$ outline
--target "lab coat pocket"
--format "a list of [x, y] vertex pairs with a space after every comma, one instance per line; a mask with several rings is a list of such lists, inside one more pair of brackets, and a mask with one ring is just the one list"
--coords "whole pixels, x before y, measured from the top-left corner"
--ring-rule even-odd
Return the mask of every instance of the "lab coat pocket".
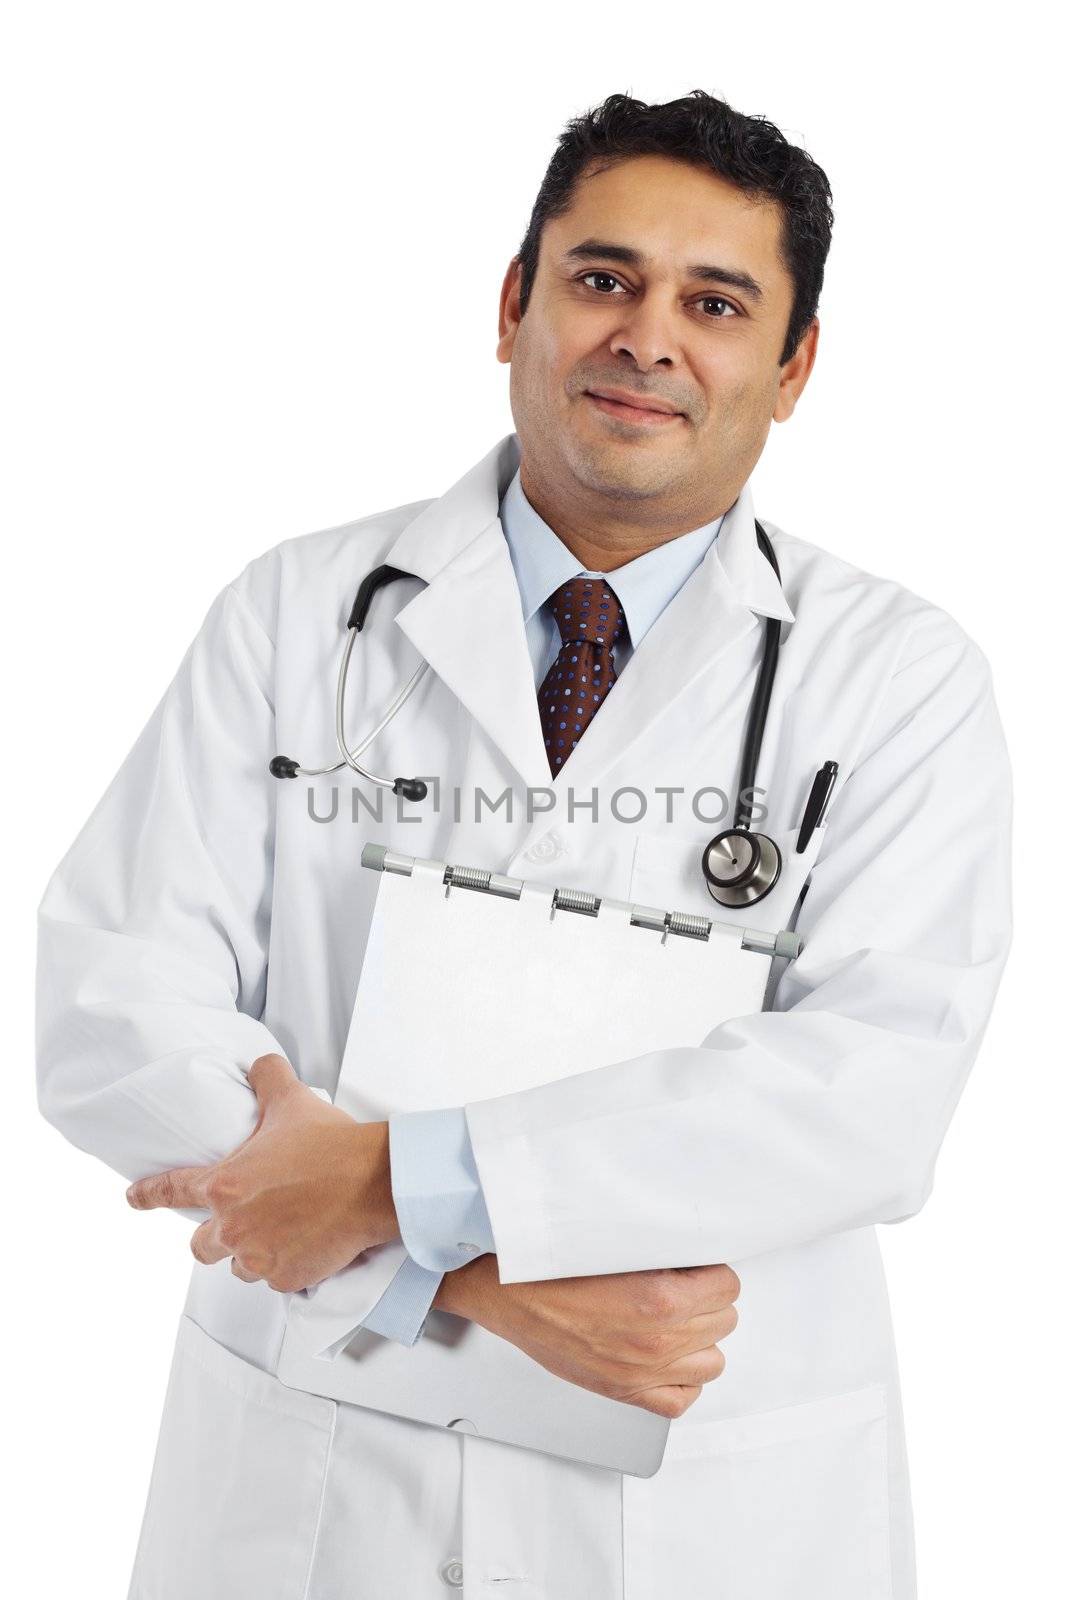
[[775, 932], [789, 927], [806, 881], [815, 864], [826, 829], [824, 825], [816, 829], [802, 856], [795, 853], [799, 828], [775, 837], [782, 854], [782, 867], [776, 885], [763, 899], [747, 907], [731, 908], [717, 904], [708, 891], [702, 868], [703, 853], [715, 830], [710, 828], [700, 835], [665, 833], [639, 833], [634, 842], [630, 887], [630, 900], [659, 909], [697, 914], [719, 922]]
[[128, 1600], [305, 1600], [314, 1553], [336, 1414], [335, 1401], [289, 1389], [271, 1374], [238, 1357], [185, 1315], [181, 1317]]
[[662, 1467], [653, 1478], [624, 1477], [625, 1600], [795, 1600], [891, 1600], [889, 1484], [885, 1387], [878, 1383], [850, 1392], [737, 1418], [685, 1426], [684, 1417], [671, 1430]]

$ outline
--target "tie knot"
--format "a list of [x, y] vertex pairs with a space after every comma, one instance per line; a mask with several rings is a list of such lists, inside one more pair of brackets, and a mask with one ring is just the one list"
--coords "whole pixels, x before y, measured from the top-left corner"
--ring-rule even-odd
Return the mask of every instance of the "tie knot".
[[583, 642], [613, 647], [626, 623], [619, 600], [605, 579], [578, 576], [561, 585], [550, 598], [550, 605], [563, 643]]

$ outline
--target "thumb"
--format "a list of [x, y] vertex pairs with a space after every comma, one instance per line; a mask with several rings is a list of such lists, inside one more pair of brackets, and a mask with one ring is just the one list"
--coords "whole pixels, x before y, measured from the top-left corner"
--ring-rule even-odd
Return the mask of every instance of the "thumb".
[[256, 1094], [260, 1106], [261, 1118], [267, 1114], [273, 1104], [293, 1087], [299, 1081], [290, 1063], [281, 1054], [271, 1053], [258, 1058], [248, 1070], [247, 1079]]

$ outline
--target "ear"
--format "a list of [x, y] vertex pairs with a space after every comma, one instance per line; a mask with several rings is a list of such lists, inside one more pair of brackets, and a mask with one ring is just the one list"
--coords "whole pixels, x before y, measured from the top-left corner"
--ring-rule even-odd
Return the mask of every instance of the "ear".
[[785, 421], [790, 417], [811, 373], [814, 364], [819, 334], [819, 319], [814, 317], [802, 338], [792, 358], [780, 370], [778, 395], [772, 416], [774, 421]]
[[520, 322], [519, 306], [522, 278], [522, 271], [519, 256], [513, 256], [508, 264], [500, 294], [498, 318], [498, 335], [497, 360], [504, 364], [510, 363], [514, 342]]

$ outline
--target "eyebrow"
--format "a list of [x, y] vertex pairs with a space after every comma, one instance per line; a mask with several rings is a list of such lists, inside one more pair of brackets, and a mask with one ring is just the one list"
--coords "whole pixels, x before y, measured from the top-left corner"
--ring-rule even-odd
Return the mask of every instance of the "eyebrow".
[[[621, 264], [642, 268], [648, 264], [648, 257], [634, 248], [594, 239], [588, 239], [566, 251], [563, 257], [564, 262], [577, 262], [592, 259], [609, 260]], [[686, 267], [686, 275], [704, 282], [726, 284], [759, 303], [763, 297], [763, 289], [750, 274], [742, 270], [716, 265], [697, 263]]]

